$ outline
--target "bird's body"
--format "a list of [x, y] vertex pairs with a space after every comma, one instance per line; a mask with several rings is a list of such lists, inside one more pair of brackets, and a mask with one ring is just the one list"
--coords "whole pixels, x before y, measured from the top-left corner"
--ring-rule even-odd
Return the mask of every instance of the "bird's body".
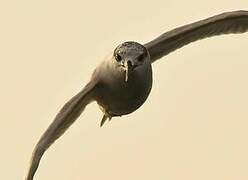
[[86, 105], [95, 100], [99, 105], [104, 114], [101, 124], [101, 127], [107, 118], [110, 119], [115, 116], [119, 116], [131, 113], [140, 107], [146, 100], [151, 90], [152, 84], [152, 69], [151, 64], [160, 58], [181, 47], [195, 41], [205, 38], [223, 34], [238, 33], [243, 33], [248, 31], [248, 11], [235, 11], [220, 14], [201, 21], [180, 27], [165, 33], [144, 45], [131, 41], [120, 44], [109, 57], [100, 64], [95, 70], [89, 83], [76, 95], [66, 103], [56, 116], [52, 123], [41, 137], [34, 149], [29, 169], [26, 180], [33, 180], [33, 177], [39, 165], [42, 156], [49, 146], [64, 133], [71, 124], [77, 119], [84, 109]]
[[[141, 66], [137, 66], [134, 71], [130, 72], [130, 74], [127, 81], [125, 83], [125, 71], [115, 59], [112, 55], [105, 60], [97, 67], [92, 76], [93, 79], [98, 79], [99, 82], [96, 88], [94, 98], [97, 102], [101, 108], [104, 113], [110, 118], [114, 116], [120, 116], [131, 113], [140, 107], [144, 103], [148, 96], [150, 92], [152, 85], [152, 72], [151, 63], [147, 52], [147, 58], [145, 58], [143, 63]], [[140, 44], [132, 42], [133, 46], [141, 46], [146, 52], [146, 49]], [[132, 56], [136, 56], [135, 54]]]

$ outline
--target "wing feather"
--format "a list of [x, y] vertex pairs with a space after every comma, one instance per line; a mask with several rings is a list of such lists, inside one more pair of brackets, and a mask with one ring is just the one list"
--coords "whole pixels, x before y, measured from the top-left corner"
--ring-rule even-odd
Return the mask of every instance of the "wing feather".
[[94, 100], [93, 97], [94, 90], [96, 86], [97, 82], [98, 81], [91, 80], [84, 88], [84, 89], [68, 101], [62, 108], [56, 116], [54, 120], [45, 132], [41, 137], [34, 149], [31, 160], [30, 165], [26, 179], [27, 180], [33, 180], [34, 175], [39, 165], [41, 158], [46, 150], [47, 150], [52, 143], [59, 138], [80, 115], [86, 106], [88, 104], [92, 101]]
[[248, 11], [234, 11], [232, 12], [227, 12], [190, 24], [180, 27], [165, 33], [153, 40], [144, 45], [148, 50], [150, 54], [151, 60], [153, 62], [162, 57], [177, 49], [182, 47], [190, 43], [201, 39], [210, 37], [223, 34], [243, 33], [248, 31]]

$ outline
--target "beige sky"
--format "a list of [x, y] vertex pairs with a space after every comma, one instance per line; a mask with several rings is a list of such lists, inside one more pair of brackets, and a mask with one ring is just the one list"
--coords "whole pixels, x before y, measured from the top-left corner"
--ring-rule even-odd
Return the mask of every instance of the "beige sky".
[[[248, 180], [248, 113], [247, 109], [248, 105], [248, 34], [218, 37], [196, 42], [173, 53], [153, 65], [154, 77], [154, 85], [148, 101], [133, 114], [114, 119], [99, 129], [100, 120], [102, 115], [96, 104], [91, 104], [73, 126], [44, 155], [34, 180], [96, 180], [100, 179], [117, 180], [183, 180]], [[126, 0], [122, 1], [58, 1], [53, 0], [33, 1], [29, 0], [17, 1], [0, 1], [0, 80], [1, 84], [0, 103], [0, 139], [1, 143], [0, 158], [0, 180], [23, 180], [34, 145], [65, 101], [79, 91], [87, 82], [94, 68], [115, 46], [124, 41], [133, 40], [144, 43], [172, 28], [226, 11], [248, 8], [248, 0], [217, 0], [201, 1], [193, 0], [181, 1], [177, 0], [139, 1]]]

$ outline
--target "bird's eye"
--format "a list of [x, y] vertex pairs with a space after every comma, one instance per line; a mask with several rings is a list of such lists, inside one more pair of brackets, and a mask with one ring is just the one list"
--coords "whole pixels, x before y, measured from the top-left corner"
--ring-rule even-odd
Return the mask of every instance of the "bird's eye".
[[116, 61], [120, 62], [122, 60], [121, 56], [117, 53], [116, 52], [115, 57]]

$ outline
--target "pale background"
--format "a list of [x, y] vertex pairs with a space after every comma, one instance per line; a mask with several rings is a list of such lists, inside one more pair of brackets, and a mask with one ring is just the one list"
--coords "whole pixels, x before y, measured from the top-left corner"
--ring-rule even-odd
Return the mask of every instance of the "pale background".
[[[149, 98], [143, 106], [131, 115], [113, 119], [101, 129], [99, 125], [102, 114], [96, 104], [91, 104], [73, 126], [44, 155], [36, 175], [36, 180], [117, 180], [227, 180], [248, 180], [248, 174], [248, 83], [248, 34], [218, 37], [196, 42], [173, 53], [153, 65], [154, 75], [154, 85]], [[177, 0], [143, 1], [126, 0], [122, 1], [67, 1], [51, 0], [35, 1], [29, 0], [17, 1], [9, 0], [0, 2], [0, 81], [1, 85], [0, 102], [0, 139], [1, 143], [0, 156], [0, 180], [22, 180], [26, 172], [33, 147], [63, 104], [86, 84], [94, 68], [115, 46], [124, 41], [133, 40], [144, 43], [172, 28], [226, 11], [248, 8], [248, 0], [211, 0], [205, 1], [193, 0], [181, 1]]]

